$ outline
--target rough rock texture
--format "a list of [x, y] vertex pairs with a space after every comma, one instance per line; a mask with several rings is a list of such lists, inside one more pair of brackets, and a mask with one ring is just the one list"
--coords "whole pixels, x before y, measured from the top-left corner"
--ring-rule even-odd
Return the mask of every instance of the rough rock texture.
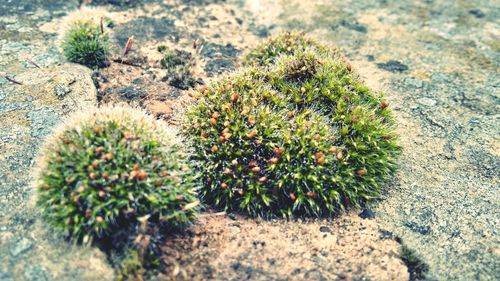
[[91, 71], [83, 66], [71, 64], [65, 64], [44, 68], [32, 68], [12, 77], [22, 85], [3, 81], [0, 90], [0, 163], [0, 280], [76, 280], [109, 280], [113, 273], [104, 261], [104, 255], [95, 249], [75, 247], [58, 238], [38, 219], [39, 214], [33, 205], [33, 191], [30, 186], [32, 169], [37, 150], [52, 127], [60, 122], [70, 112], [97, 104], [96, 90], [91, 77]]
[[227, 216], [220, 214], [204, 214], [196, 225], [185, 234], [167, 241], [163, 251], [168, 254], [164, 259], [168, 265], [166, 278], [178, 280], [328, 280], [408, 280], [409, 275], [405, 265], [399, 256], [399, 244], [373, 221], [360, 218], [354, 212], [332, 220], [302, 220], [292, 221], [276, 220], [268, 221], [251, 219], [233, 215]]
[[[362, 215], [366, 220], [358, 221], [348, 214], [325, 222], [257, 222], [238, 217], [234, 222], [223, 216], [203, 218], [189, 233], [173, 240], [180, 246], [165, 245], [165, 253], [174, 252], [181, 256], [174, 262], [183, 262], [182, 256], [194, 257], [208, 272], [192, 270], [193, 279], [211, 276], [235, 280], [284, 279], [336, 279], [335, 274], [344, 273], [351, 278], [361, 267], [362, 277], [373, 276], [372, 280], [385, 280], [377, 273], [399, 271], [398, 280], [407, 278], [406, 271], [399, 262], [394, 236], [398, 236], [430, 266], [429, 280], [500, 280], [499, 221], [500, 194], [499, 85], [499, 1], [426, 1], [226, 0], [140, 1], [131, 6], [132, 1], [20, 0], [0, 2], [0, 161], [0, 280], [110, 280], [113, 276], [103, 254], [95, 250], [72, 246], [51, 234], [31, 206], [30, 171], [37, 148], [46, 134], [68, 112], [84, 104], [78, 96], [95, 95], [87, 68], [58, 65], [64, 61], [55, 43], [60, 29], [60, 19], [84, 3], [111, 3], [99, 6], [108, 10], [115, 26], [112, 30], [113, 54], [119, 56], [123, 50], [123, 43], [131, 35], [137, 35], [132, 52], [141, 58], [123, 66], [113, 64], [100, 79], [101, 91], [110, 89], [110, 101], [129, 99], [159, 116], [172, 116], [177, 103], [186, 98], [187, 93], [161, 83], [164, 74], [158, 67], [161, 54], [156, 51], [157, 44], [165, 44], [168, 48], [188, 50], [194, 57], [193, 71], [200, 84], [214, 76], [237, 67], [236, 57], [260, 38], [283, 30], [297, 29], [344, 49], [353, 66], [372, 87], [386, 91], [400, 121], [399, 130], [404, 148], [399, 171], [393, 182], [387, 184], [383, 198]], [[352, 256], [344, 256], [353, 244], [339, 245], [346, 238], [374, 248], [370, 254], [355, 249]], [[292, 243], [301, 254], [287, 256], [282, 242]], [[180, 278], [184, 273], [170, 260], [173, 271]], [[337, 270], [335, 255], [343, 256]], [[338, 243], [321, 243], [334, 237]], [[302, 264], [307, 268], [293, 274]], [[379, 238], [370, 237], [380, 229]], [[382, 270], [383, 263], [392, 266]]]

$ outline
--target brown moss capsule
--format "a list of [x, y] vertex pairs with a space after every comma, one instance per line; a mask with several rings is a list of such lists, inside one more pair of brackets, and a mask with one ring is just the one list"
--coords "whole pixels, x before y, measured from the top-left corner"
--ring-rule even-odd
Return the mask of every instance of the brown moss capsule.
[[271, 164], [277, 164], [279, 161], [280, 160], [276, 157], [274, 157], [270, 159], [267, 161]]
[[103, 159], [107, 161], [111, 161], [113, 158], [112, 154], [110, 153], [108, 153], [104, 155], [103, 158]]
[[358, 119], [358, 117], [354, 115], [351, 117], [351, 123], [356, 123]]
[[223, 172], [223, 173], [227, 175], [228, 174], [232, 174], [232, 170], [228, 168], [225, 168]]
[[221, 189], [225, 190], [226, 188], [227, 190], [228, 185], [226, 183], [222, 183], [221, 185]]
[[137, 162], [133, 167], [133, 171], [138, 171], [139, 169], [139, 165]]
[[220, 136], [219, 138], [219, 142], [222, 143], [226, 141], [225, 137], [224, 136]]
[[216, 119], [220, 116], [218, 112], [214, 112], [212, 115], [212, 118]]
[[233, 166], [237, 166], [238, 165], [238, 161], [235, 159], [234, 160], [233, 159], [231, 163]]
[[259, 184], [260, 183], [265, 183], [267, 181], [267, 177], [265, 176], [261, 177], [258, 179]]
[[279, 148], [274, 148], [273, 151], [277, 156], [281, 156], [284, 152], [286, 150], [282, 147], [277, 147]]
[[367, 170], [365, 169], [359, 169], [361, 170], [357, 170], [356, 173], [357, 175], [361, 176], [365, 176], [367, 174]]
[[294, 193], [290, 193], [289, 195], [291, 200], [294, 201], [296, 200], [296, 197]]
[[332, 146], [332, 147], [329, 148], [329, 152], [332, 153], [332, 154], [337, 152], [337, 148]]
[[256, 121], [254, 117], [248, 117], [247, 122], [250, 126], [251, 126], [255, 125]]
[[148, 176], [147, 172], [146, 172], [142, 170], [137, 174], [137, 179], [143, 181], [141, 180], [145, 180]]
[[213, 145], [211, 149], [212, 153], [216, 153], [218, 151], [218, 147], [214, 145], [214, 147]]
[[346, 67], [349, 72], [353, 71], [352, 70], [352, 65], [349, 63], [347, 63]]
[[131, 170], [130, 177], [130, 178], [134, 179], [137, 178], [137, 177], [139, 173], [139, 171], [133, 170], [132, 172]]
[[105, 198], [106, 194], [106, 192], [102, 190], [101, 189], [98, 193], [98, 196], [101, 198]]
[[97, 177], [98, 176], [94, 173], [90, 173], [89, 176], [89, 177], [91, 180], [95, 180]]
[[380, 103], [380, 108], [383, 109], [387, 108], [389, 106], [389, 102], [385, 100]]
[[212, 180], [211, 178], [207, 178], [207, 183], [210, 184], [211, 184]]
[[238, 101], [239, 97], [239, 94], [236, 93], [231, 96], [231, 101], [234, 102]]
[[211, 118], [210, 121], [209, 121], [212, 126], [215, 126], [217, 122], [215, 118]]
[[249, 162], [248, 165], [249, 167], [253, 167], [257, 165], [257, 161], [253, 160]]
[[92, 129], [95, 134], [100, 134], [103, 130], [103, 128], [101, 127], [95, 127]]
[[315, 134], [314, 136], [314, 140], [319, 141], [320, 141], [321, 137], [320, 134]]
[[43, 184], [39, 187], [44, 190], [47, 190], [51, 187], [46, 183]]
[[206, 139], [207, 135], [208, 134], [204, 131], [202, 131], [200, 135], [200, 136], [204, 141]]
[[262, 141], [260, 140], [254, 140], [254, 144], [257, 145], [261, 145], [262, 143]]
[[104, 220], [101, 216], [97, 216], [96, 218], [96, 222], [99, 223], [105, 222], [104, 221]]
[[343, 156], [343, 155], [342, 151], [338, 151], [337, 155], [337, 159], [338, 161], [342, 160]]
[[251, 131], [250, 133], [246, 134], [246, 137], [250, 139], [254, 138], [255, 136], [256, 134], [257, 136], [257, 131], [255, 130]]
[[261, 168], [257, 166], [256, 166], [252, 168], [251, 167], [251, 171], [255, 173], [259, 173], [261, 170]]
[[102, 147], [97, 147], [95, 150], [96, 154], [99, 154], [103, 152], [104, 151], [104, 147], [100, 146]]
[[317, 164], [322, 164], [326, 162], [324, 161], [326, 161], [323, 153], [321, 152], [316, 152], [314, 156], [315, 156], [316, 165]]
[[252, 98], [251, 101], [252, 106], [255, 107], [258, 105], [258, 101], [254, 98]]
[[306, 193], [307, 196], [311, 198], [315, 198], [317, 197], [317, 193], [313, 191], [310, 191]]
[[287, 118], [291, 119], [292, 118], [295, 116], [295, 113], [291, 111], [287, 113]]
[[90, 209], [86, 209], [85, 212], [84, 216], [87, 218], [90, 218], [92, 215], [92, 210]]

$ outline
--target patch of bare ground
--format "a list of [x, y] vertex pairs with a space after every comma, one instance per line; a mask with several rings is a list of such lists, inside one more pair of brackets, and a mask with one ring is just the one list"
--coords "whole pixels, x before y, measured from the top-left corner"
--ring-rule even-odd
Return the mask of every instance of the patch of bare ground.
[[164, 278], [168, 280], [342, 280], [408, 280], [409, 276], [407, 268], [399, 255], [401, 245], [386, 231], [382, 230], [378, 224], [371, 220], [363, 219], [352, 212], [331, 220], [324, 219], [291, 221], [281, 220], [258, 220], [236, 215], [227, 215], [223, 213], [205, 213], [187, 233], [168, 239], [163, 248], [165, 255], [163, 260], [166, 266]]

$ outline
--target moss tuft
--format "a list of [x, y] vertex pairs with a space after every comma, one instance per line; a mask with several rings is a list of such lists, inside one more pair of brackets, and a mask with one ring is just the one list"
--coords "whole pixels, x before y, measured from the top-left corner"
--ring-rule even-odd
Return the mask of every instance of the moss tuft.
[[[270, 46], [262, 45], [250, 52], [260, 66], [247, 68], [213, 83], [196, 94], [198, 101], [188, 113], [185, 125], [186, 132], [190, 135], [195, 152], [193, 159], [200, 162], [199, 168], [205, 176], [201, 193], [205, 202], [225, 209], [242, 211], [254, 216], [271, 216], [278, 215], [288, 217], [295, 215], [319, 216], [333, 214], [348, 206], [359, 206], [379, 195], [380, 186], [394, 172], [396, 158], [400, 150], [394, 130], [395, 122], [391, 111], [382, 95], [366, 87], [338, 53], [298, 35], [285, 34], [269, 40]], [[263, 62], [267, 63], [273, 59], [273, 64], [262, 67]]]
[[190, 53], [185, 51], [180, 50], [176, 50], [173, 52], [166, 50], [166, 46], [165, 48], [160, 48], [163, 50], [160, 52], [165, 52], [163, 59], [160, 61], [160, 65], [167, 70], [167, 76], [163, 80], [167, 81], [171, 86], [181, 89], [185, 90], [195, 86], [195, 80], [191, 69], [192, 63], [191, 61], [192, 57]]
[[91, 22], [79, 21], [72, 24], [69, 29], [64, 35], [62, 43], [62, 47], [64, 54], [68, 61], [84, 65], [90, 68], [99, 68], [105, 66], [107, 61], [108, 45], [108, 38], [106, 34], [101, 32], [102, 31], [98, 25]]
[[429, 271], [429, 266], [424, 262], [421, 259], [415, 252], [415, 251], [409, 248], [403, 244], [400, 249], [401, 258], [404, 262], [408, 268], [410, 276], [410, 281], [423, 280], [427, 280], [426, 276]]
[[116, 107], [90, 110], [88, 112], [76, 114], [51, 137], [46, 142], [35, 177], [38, 197], [37, 202], [42, 209], [45, 220], [54, 228], [75, 241], [87, 243], [94, 240], [113, 239], [121, 235], [128, 239], [128, 234], [136, 234], [141, 221], [172, 228], [180, 228], [188, 224], [194, 219], [197, 209], [197, 201], [194, 193], [193, 174], [186, 165], [178, 146], [167, 138], [168, 133], [159, 122], [132, 108]]
[[266, 66], [273, 65], [281, 55], [292, 55], [298, 52], [304, 51], [307, 49], [320, 53], [327, 53], [338, 56], [341, 54], [338, 50], [330, 48], [321, 44], [310, 38], [296, 32], [287, 32], [268, 39], [256, 47], [252, 49], [242, 58], [242, 66]]

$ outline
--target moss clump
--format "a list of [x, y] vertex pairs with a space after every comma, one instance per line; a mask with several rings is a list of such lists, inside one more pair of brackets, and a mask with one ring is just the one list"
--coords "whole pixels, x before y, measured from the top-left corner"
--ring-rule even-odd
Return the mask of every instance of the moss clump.
[[[380, 186], [395, 170], [395, 160], [399, 152], [392, 113], [382, 95], [371, 90], [363, 84], [336, 52], [332, 52], [316, 43], [311, 43], [313, 48], [306, 46], [292, 53], [273, 53], [278, 57], [275, 63], [264, 68], [260, 67], [248, 68], [214, 83], [196, 94], [198, 102], [187, 114], [186, 131], [192, 138], [192, 144], [195, 151], [194, 159], [201, 162], [199, 168], [205, 176], [201, 194], [207, 203], [226, 209], [243, 211], [252, 215], [263, 216], [280, 215], [288, 217], [294, 215], [318, 216], [335, 213], [346, 206], [358, 206], [379, 195]], [[305, 38], [300, 42], [312, 42]]]
[[68, 61], [84, 65], [90, 68], [97, 68], [105, 66], [107, 61], [108, 45], [108, 38], [106, 34], [102, 32], [99, 26], [91, 22], [83, 22], [79, 21], [72, 24], [63, 36], [62, 47], [64, 54]]
[[160, 62], [160, 65], [164, 68], [168, 70], [171, 70], [175, 68], [180, 66], [184, 66], [188, 65], [191, 59], [191, 54], [188, 52], [180, 50], [175, 50], [174, 52], [168, 51], [167, 51], [165, 46], [162, 46], [161, 51], [160, 50], [160, 45], [157, 49], [161, 52], [166, 52]]
[[192, 57], [190, 53], [185, 51], [180, 50], [176, 50], [172, 52], [162, 48], [162, 52], [166, 52], [163, 58], [160, 62], [160, 64], [163, 68], [167, 69], [167, 76], [163, 80], [168, 82], [172, 86], [181, 89], [185, 90], [195, 86], [195, 80], [193, 74], [191, 70], [191, 61]]
[[419, 256], [415, 251], [409, 248], [403, 244], [400, 249], [401, 258], [404, 262], [408, 268], [410, 275], [410, 281], [421, 280], [426, 280], [426, 277], [429, 271], [429, 267]]
[[196, 215], [197, 201], [193, 190], [192, 173], [184, 163], [182, 154], [177, 145], [167, 138], [168, 132], [159, 122], [132, 108], [113, 107], [77, 114], [51, 136], [46, 143], [39, 161], [39, 168], [35, 176], [38, 196], [37, 203], [42, 209], [45, 220], [56, 230], [60, 231], [66, 236], [79, 242], [89, 242], [93, 240], [112, 239], [119, 236], [128, 239], [128, 234], [135, 235], [140, 221], [172, 228], [178, 228], [189, 224]]
[[256, 47], [252, 49], [242, 58], [242, 66], [268, 66], [274, 64], [280, 55], [291, 55], [297, 52], [306, 50], [307, 49], [320, 53], [328, 53], [331, 55], [340, 56], [340, 52], [322, 45], [310, 38], [306, 37], [299, 33], [295, 32], [287, 32], [268, 39]]

